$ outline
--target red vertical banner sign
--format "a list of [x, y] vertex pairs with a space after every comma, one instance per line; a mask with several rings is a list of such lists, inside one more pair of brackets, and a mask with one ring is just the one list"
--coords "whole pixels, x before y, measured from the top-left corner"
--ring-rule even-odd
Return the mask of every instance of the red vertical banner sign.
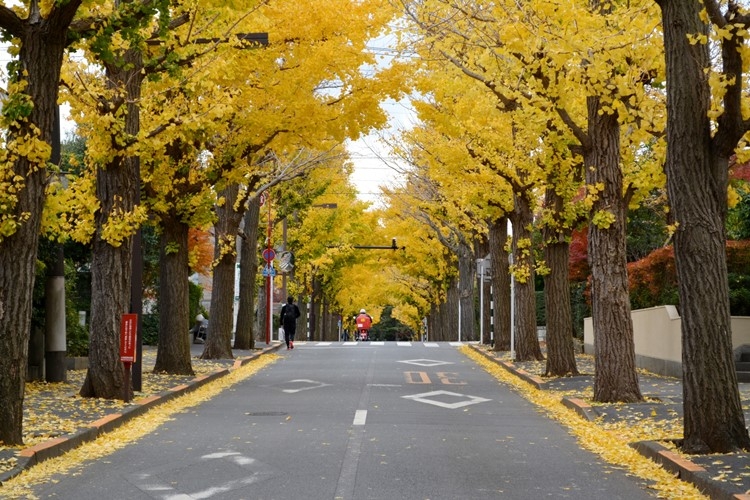
[[123, 314], [121, 318], [120, 339], [120, 358], [123, 363], [133, 363], [136, 359], [137, 323], [137, 314]]
[[137, 324], [138, 314], [124, 314], [121, 316], [120, 339], [120, 360], [123, 362], [125, 371], [124, 398], [125, 403], [129, 401], [130, 390], [131, 366], [136, 360], [137, 330]]

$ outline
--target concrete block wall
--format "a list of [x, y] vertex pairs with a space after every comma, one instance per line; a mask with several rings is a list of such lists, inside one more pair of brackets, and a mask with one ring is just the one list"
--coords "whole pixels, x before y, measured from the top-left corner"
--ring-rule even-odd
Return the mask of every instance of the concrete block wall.
[[[681, 362], [682, 345], [681, 340], [681, 319], [675, 306], [670, 305], [656, 307], [632, 311], [635, 350], [637, 366], [648, 370], [654, 373], [677, 377], [682, 377]], [[733, 349], [737, 350], [744, 345], [750, 345], [750, 317], [732, 317], [731, 321]], [[594, 353], [594, 335], [592, 318], [584, 318], [584, 350], [588, 353]]]

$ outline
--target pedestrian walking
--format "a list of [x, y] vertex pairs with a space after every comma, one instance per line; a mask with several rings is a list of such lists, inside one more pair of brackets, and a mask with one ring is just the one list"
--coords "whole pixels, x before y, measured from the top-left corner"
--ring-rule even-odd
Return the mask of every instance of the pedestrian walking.
[[280, 322], [284, 330], [284, 335], [287, 349], [293, 349], [294, 345], [293, 343], [296, 331], [297, 318], [299, 318], [301, 314], [299, 308], [293, 301], [293, 297], [288, 297], [287, 302], [282, 308], [280, 314]]

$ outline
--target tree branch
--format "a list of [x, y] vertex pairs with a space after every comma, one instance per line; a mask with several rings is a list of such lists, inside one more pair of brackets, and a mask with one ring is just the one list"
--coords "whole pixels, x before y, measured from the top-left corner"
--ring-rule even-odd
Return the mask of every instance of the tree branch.
[[727, 23], [725, 18], [721, 11], [719, 4], [714, 0], [702, 0], [711, 21], [714, 24], [720, 28], [724, 28]]
[[24, 22], [18, 17], [14, 11], [4, 6], [0, 6], [0, 28], [15, 37], [20, 38], [24, 35]]

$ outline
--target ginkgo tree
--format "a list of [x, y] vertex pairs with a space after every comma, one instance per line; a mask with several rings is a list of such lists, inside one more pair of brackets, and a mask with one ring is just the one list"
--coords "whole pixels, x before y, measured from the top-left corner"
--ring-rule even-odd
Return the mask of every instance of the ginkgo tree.
[[[126, 3], [121, 11], [106, 11], [113, 19], [134, 17], [142, 23], [139, 30], [118, 30], [119, 23], [115, 22], [105, 30], [95, 30], [84, 45], [87, 66], [81, 69], [79, 65], [71, 70], [66, 81], [75, 99], [70, 99], [81, 131], [88, 139], [87, 162], [96, 187], [92, 195], [97, 201], [98, 209], [94, 214], [94, 231], [92, 235], [92, 323], [89, 369], [81, 391], [81, 395], [110, 398], [130, 394], [119, 366], [118, 346], [119, 315], [129, 309], [137, 313], [141, 308], [141, 283], [131, 277], [132, 249], [140, 226], [147, 218], [146, 206], [140, 203], [140, 159], [154, 135], [165, 134], [171, 129], [155, 127], [145, 132], [141, 127], [141, 97], [146, 76], [157, 77], [181, 56], [190, 59], [177, 51], [170, 53], [172, 59], [148, 49], [154, 45], [160, 46], [171, 32], [195, 18], [195, 13], [173, 12], [177, 16], [172, 18], [166, 5], [158, 5], [150, 10], [142, 10], [134, 3]], [[182, 334], [182, 366], [177, 370], [190, 372], [186, 336]], [[176, 125], [172, 114], [165, 114], [163, 125]], [[186, 293], [173, 304], [186, 307]]]
[[[173, 373], [191, 373], [189, 348], [185, 334], [187, 327], [187, 285], [184, 280], [188, 265], [187, 238], [190, 225], [203, 229], [212, 219], [212, 203], [211, 178], [207, 175], [202, 149], [210, 135], [216, 133], [214, 99], [225, 94], [227, 89], [217, 88], [205, 76], [220, 50], [247, 50], [246, 44], [227, 34], [226, 19], [242, 18], [241, 12], [214, 11], [194, 5], [184, 12], [177, 5], [168, 27], [152, 24], [145, 40], [131, 40], [128, 45], [121, 42], [111, 49], [112, 39], [96, 40], [105, 50], [90, 50], [91, 60], [69, 65], [65, 80], [70, 103], [79, 122], [79, 131], [91, 139], [89, 162], [92, 166], [121, 156], [140, 163], [140, 185], [147, 196], [144, 205], [152, 214], [151, 220], [157, 224], [161, 240], [160, 276], [163, 305], [160, 309], [159, 346], [155, 370]], [[125, 50], [125, 54], [142, 50], [144, 62], [124, 68], [125, 74], [109, 82], [117, 90], [113, 93], [101, 85], [99, 61], [114, 57], [108, 53], [110, 49], [115, 53]], [[90, 365], [95, 371], [118, 374], [110, 368], [112, 344], [105, 341], [105, 347], [95, 354]], [[108, 109], [119, 109], [117, 92], [123, 89], [119, 82], [130, 82], [124, 88], [132, 94], [130, 101], [138, 105], [119, 115], [108, 114]], [[99, 341], [111, 337], [111, 324], [105, 323], [94, 329], [91, 336]], [[113, 166], [93, 173], [101, 184], [119, 170]], [[114, 380], [94, 388], [92, 392], [103, 395], [120, 384]], [[205, 34], [211, 29], [216, 38], [194, 39], [187, 35], [192, 28]], [[110, 154], [110, 145], [130, 148], [119, 154]], [[141, 284], [134, 283], [131, 304], [139, 302], [137, 291]], [[107, 198], [130, 195], [112, 189], [106, 192]], [[112, 244], [102, 247], [117, 254], [123, 245]], [[136, 132], [123, 136], [121, 127], [109, 125], [119, 123]], [[94, 274], [99, 275], [100, 266], [94, 266]], [[115, 288], [123, 296], [128, 290]], [[119, 40], [115, 34], [107, 33], [114, 40]], [[180, 67], [190, 67], [189, 71], [180, 71]], [[100, 102], [109, 102], [109, 106], [100, 106]], [[122, 266], [130, 263], [123, 258]]]
[[[412, 224], [427, 227], [438, 245], [444, 246], [455, 260], [457, 276], [446, 276], [445, 294], [435, 296], [438, 303], [448, 300], [447, 311], [459, 311], [452, 297], [455, 286], [450, 286], [446, 280], [458, 277], [461, 299], [461, 338], [474, 338], [474, 289], [475, 263], [481, 243], [487, 240], [487, 222], [492, 208], [503, 206], [503, 199], [510, 199], [509, 185], [493, 175], [471, 156], [457, 130], [461, 128], [455, 119], [457, 108], [450, 108], [441, 102], [414, 102], [424, 124], [402, 135], [402, 143], [393, 149], [409, 167], [406, 186], [388, 191], [390, 203], [399, 208], [389, 210], [389, 219], [407, 218]], [[451, 83], [443, 81], [432, 95], [447, 95]], [[431, 328], [435, 339], [436, 328]], [[480, 257], [487, 255], [484, 249]], [[449, 313], [445, 318], [451, 322]]]
[[[2, 113], [5, 145], [0, 163], [0, 181], [3, 185], [0, 219], [0, 288], [3, 294], [0, 316], [9, 332], [0, 343], [0, 370], [6, 375], [0, 383], [0, 440], [7, 444], [20, 444], [22, 440], [22, 410], [27, 341], [30, 329], [30, 309], [40, 218], [45, 198], [45, 187], [49, 178], [48, 164], [55, 121], [57, 98], [63, 54], [70, 44], [106, 24], [110, 27], [135, 28], [142, 26], [142, 18], [135, 16], [111, 16], [111, 9], [104, 14], [100, 8], [102, 2], [74, 0], [63, 3], [47, 2], [3, 2], [0, 6], [0, 27], [4, 38], [11, 42], [12, 60], [9, 67], [9, 83]], [[142, 5], [144, 12], [161, 7], [158, 1]], [[119, 3], [116, 8], [127, 9]]]
[[[304, 260], [298, 254], [300, 242], [296, 240], [294, 230], [305, 212], [311, 207], [322, 204], [328, 207], [339, 207], [339, 201], [354, 197], [352, 190], [344, 185], [350, 171], [346, 166], [344, 150], [338, 148], [318, 161], [316, 168], [305, 170], [302, 176], [279, 184], [265, 194], [261, 214], [261, 200], [253, 196], [249, 201], [241, 236], [240, 291], [234, 349], [253, 348], [255, 332], [266, 332], [267, 299], [266, 278], [263, 279], [262, 294], [258, 298], [259, 310], [264, 312], [258, 315], [259, 325], [254, 322], [257, 286], [260, 257], [258, 241], [263, 242], [260, 248], [265, 250], [270, 244], [279, 256], [286, 252], [290, 252], [291, 271], [275, 266], [279, 275], [275, 278], [274, 287], [281, 286], [287, 297], [296, 297], [300, 305], [305, 293], [303, 280], [298, 279], [300, 267], [304, 267]], [[332, 197], [335, 201], [320, 201], [321, 197]], [[302, 325], [306, 320], [303, 314], [298, 320]], [[326, 232], [328, 225], [315, 233]], [[320, 236], [310, 240], [319, 241]], [[331, 224], [336, 228], [342, 224]]]
[[[535, 192], [540, 173], [533, 158], [524, 152], [529, 142], [523, 132], [531, 138], [538, 137], [539, 132], [529, 127], [523, 130], [514, 124], [513, 114], [498, 108], [497, 96], [486, 93], [480, 84], [466, 84], [462, 73], [446, 63], [438, 64], [426, 55], [427, 76], [419, 83], [419, 90], [434, 101], [415, 105], [422, 119], [451, 142], [459, 156], [441, 158], [444, 172], [438, 178], [443, 194], [466, 192], [460, 204], [473, 203], [476, 221], [482, 220], [493, 211], [508, 216], [513, 223], [512, 246], [514, 253], [513, 271], [517, 280], [516, 297], [517, 324], [516, 351], [518, 359], [540, 359], [542, 355], [537, 339], [534, 286], [534, 263], [530, 245], [534, 211], [537, 204]], [[437, 144], [433, 141], [420, 145], [416, 148], [441, 156]], [[478, 182], [469, 180], [475, 171], [483, 173]], [[489, 197], [486, 186], [501, 186]], [[486, 226], [481, 233], [489, 233]], [[495, 221], [489, 220], [488, 225], [493, 225]], [[468, 181], [462, 188], [461, 181]]]
[[[473, 211], [476, 207], [470, 204], [463, 195], [466, 191], [460, 189], [442, 174], [450, 175], [450, 168], [466, 169], [469, 165], [460, 162], [456, 163], [450, 156], [454, 151], [449, 146], [438, 150], [437, 143], [428, 130], [418, 127], [412, 131], [415, 143], [420, 145], [422, 149], [413, 149], [409, 160], [413, 162], [405, 189], [412, 202], [411, 207], [406, 209], [406, 213], [417, 223], [429, 226], [436, 240], [448, 250], [455, 260], [458, 297], [459, 301], [455, 310], [460, 312], [456, 331], [460, 331], [463, 339], [476, 340], [474, 313], [474, 288], [475, 266], [474, 241], [482, 236], [484, 229], [480, 219]], [[427, 145], [432, 147], [430, 155], [418, 154], [428, 149]], [[473, 185], [464, 182], [464, 187]]]
[[411, 328], [416, 333], [425, 330], [431, 340], [443, 339], [448, 340], [448, 336], [443, 334], [449, 324], [437, 313], [438, 307], [446, 303], [446, 287], [456, 272], [448, 250], [439, 243], [429, 227], [419, 223], [411, 217], [408, 210], [411, 200], [400, 191], [387, 190], [388, 206], [382, 217], [387, 231], [397, 238], [398, 245], [404, 249], [396, 253], [389, 269], [390, 281], [387, 286], [387, 295], [395, 302], [392, 312], [392, 316]]
[[746, 159], [749, 127], [747, 94], [748, 30], [750, 14], [741, 1], [718, 2], [713, 0], [687, 2], [656, 0], [661, 10], [668, 84], [667, 101], [667, 150], [665, 167], [670, 207], [676, 226], [674, 236], [682, 322], [682, 365], [684, 393], [684, 441], [682, 447], [688, 453], [726, 453], [741, 449], [750, 450], [750, 441], [742, 408], [733, 361], [726, 255], [725, 217], [727, 212], [729, 160], [736, 151], [739, 158]]
[[[487, 171], [492, 171], [510, 187], [501, 213], [507, 213], [513, 224], [514, 273], [518, 286], [516, 297], [518, 343], [516, 351], [518, 359], [542, 358], [537, 340], [533, 273], [535, 269], [532, 257], [531, 235], [534, 213], [538, 204], [538, 192], [546, 174], [542, 154], [533, 152], [546, 146], [540, 142], [549, 120], [532, 106], [524, 106], [525, 95], [512, 88], [504, 89], [499, 83], [508, 75], [482, 74], [482, 61], [477, 62], [478, 69], [471, 67], [472, 62], [482, 53], [480, 48], [473, 53], [461, 44], [474, 32], [482, 30], [472, 26], [470, 21], [463, 25], [455, 23], [444, 33], [429, 22], [430, 16], [439, 15], [429, 9], [440, 9], [433, 4], [425, 8], [425, 21], [421, 19], [415, 9], [409, 11], [418, 28], [429, 32], [426, 41], [421, 47], [429, 77], [419, 87], [422, 93], [440, 102], [435, 115], [443, 114], [440, 124], [445, 134], [462, 141], [468, 154]], [[569, 328], [560, 328], [562, 338], [567, 340], [565, 359], [574, 364]], [[553, 354], [557, 360], [557, 343], [553, 343]], [[561, 367], [564, 372], [575, 371], [574, 368]], [[490, 226], [495, 227], [496, 221], [489, 220]], [[485, 202], [484, 207], [492, 208], [492, 204]], [[562, 300], [555, 300], [553, 304], [561, 304]], [[458, 168], [455, 174], [462, 175]]]
[[356, 199], [356, 191], [348, 182], [344, 182], [345, 177], [331, 180], [325, 192], [313, 198], [309, 204], [299, 210], [290, 225], [289, 234], [289, 249], [294, 252], [297, 265], [295, 273], [299, 295], [310, 297], [310, 336], [316, 339], [337, 340], [338, 336], [330, 323], [331, 313], [346, 317], [351, 313], [355, 302], [371, 302], [366, 299], [373, 287], [372, 279], [378, 273], [374, 267], [368, 272], [357, 271], [358, 267], [372, 256], [367, 252], [361, 251], [354, 247], [369, 245], [378, 236], [376, 215], [367, 211], [368, 205], [364, 202]]
[[[348, 31], [340, 35], [352, 49], [339, 52], [339, 67], [334, 71], [325, 63], [326, 55], [338, 42], [327, 33], [326, 43], [315, 43], [308, 33], [294, 33], [300, 26], [287, 20], [297, 15], [296, 10], [269, 3], [260, 11], [221, 12], [220, 21], [203, 27], [200, 34], [215, 33], [220, 41], [231, 38], [233, 32], [257, 26], [269, 29], [282, 43], [277, 43], [262, 51], [263, 55], [250, 57], [252, 64], [241, 64], [249, 58], [238, 55], [243, 44], [218, 43], [203, 55], [211, 60], [211, 65], [196, 59], [190, 49], [201, 52], [197, 39], [191, 46], [191, 35], [196, 23], [188, 24], [184, 19], [197, 19], [195, 11], [175, 19], [176, 26], [190, 26], [185, 37], [174, 36], [175, 27], [163, 23], [152, 27], [152, 33], [171, 28], [162, 38], [172, 33], [172, 40], [181, 40], [185, 45], [161, 58], [153, 56], [151, 47], [145, 63], [172, 73], [181, 61], [191, 61], [193, 71], [182, 76], [214, 82], [216, 89], [201, 96], [198, 102], [204, 105], [202, 120], [219, 120], [223, 125], [212, 127], [213, 134], [204, 144], [212, 155], [209, 163], [213, 173], [206, 176], [219, 184], [216, 188], [225, 195], [219, 198], [219, 214], [234, 214], [231, 222], [217, 238], [217, 265], [214, 269], [214, 279], [226, 283], [233, 279], [235, 236], [248, 194], [284, 177], [271, 169], [256, 169], [257, 165], [270, 165], [264, 160], [268, 150], [278, 149], [281, 155], [294, 154], [293, 150], [317, 144], [326, 133], [324, 141], [341, 140], [369, 125], [365, 121], [368, 108], [375, 124], [381, 115], [374, 104], [372, 81], [358, 72], [359, 66], [369, 58], [359, 49], [380, 28], [389, 15], [383, 8], [375, 18], [366, 14], [371, 5], [362, 5], [357, 9], [344, 9], [352, 16], [347, 21]], [[203, 356], [220, 357], [231, 356], [231, 312], [226, 306], [232, 302], [221, 294], [215, 294], [217, 302], [212, 302], [212, 334]], [[163, 135], [179, 129], [186, 116], [179, 116], [180, 104], [168, 105], [185, 95], [197, 95], [194, 88], [162, 88], [165, 104], [159, 117], [163, 123], [146, 130], [135, 130], [132, 124], [129, 134], [142, 136], [141, 149], [154, 130]], [[114, 394], [121, 383], [114, 376], [95, 390], [85, 389], [84, 393]], [[143, 153], [126, 140], [118, 139], [119, 130], [114, 130], [109, 144], [123, 144], [130, 149], [125, 158], [136, 158]], [[117, 373], [106, 367], [115, 363], [111, 343], [101, 353], [103, 373]], [[129, 101], [143, 105], [144, 88], [135, 84]], [[338, 93], [319, 92], [324, 82], [338, 82]], [[104, 332], [91, 338], [111, 338], [112, 324], [102, 323]], [[127, 126], [140, 109], [133, 110], [119, 116]], [[136, 49], [126, 43], [117, 49], [128, 55]], [[108, 178], [115, 169], [101, 169], [98, 175]], [[116, 254], [123, 255], [119, 246], [103, 246], [102, 251], [117, 248]], [[326, 19], [332, 29], [341, 19]], [[137, 40], [149, 48], [151, 37]], [[117, 78], [132, 85], [137, 78]], [[315, 23], [318, 29], [327, 29], [325, 23]], [[329, 127], [309, 127], [322, 122]], [[219, 285], [218, 289], [229, 289], [234, 287]], [[215, 52], [221, 55], [209, 57]]]
[[[547, 106], [555, 120], [556, 130], [566, 130], [575, 137], [583, 161], [589, 213], [589, 255], [592, 274], [592, 316], [596, 339], [595, 347], [596, 379], [593, 398], [598, 401], [632, 401], [641, 399], [636, 373], [627, 281], [625, 242], [626, 209], [639, 196], [662, 183], [659, 154], [641, 155], [644, 146], [653, 142], [653, 135], [661, 132], [663, 125], [663, 94], [658, 87], [660, 82], [661, 53], [648, 2], [637, 2], [626, 5], [573, 4], [563, 12], [540, 5], [540, 11], [518, 9], [518, 20], [530, 16], [537, 21], [525, 24], [526, 41], [534, 49], [518, 61], [517, 72], [528, 71], [533, 77], [526, 80], [541, 106]], [[519, 49], [509, 25], [506, 36], [513, 51]], [[576, 25], [585, 36], [570, 38], [566, 33]], [[593, 51], [589, 39], [602, 40]], [[654, 147], [649, 151], [657, 153], [664, 148]], [[605, 31], [610, 34], [604, 39], [600, 36]]]
[[[278, 156], [293, 158], [302, 150], [327, 150], [382, 122], [384, 117], [377, 98], [393, 84], [385, 85], [360, 71], [361, 65], [372, 62], [372, 56], [363, 50], [364, 44], [381, 29], [390, 16], [389, 11], [381, 9], [375, 18], [366, 13], [376, 5], [358, 4], [356, 9], [347, 9], [347, 19], [325, 17], [327, 10], [333, 6], [328, 2], [326, 9], [314, 9], [309, 5], [304, 6], [316, 15], [323, 16], [311, 31], [293, 22], [299, 13], [295, 7], [270, 4], [263, 12], [269, 20], [269, 31], [273, 34], [268, 52], [273, 55], [262, 86], [248, 88], [233, 97], [234, 115], [228, 125], [228, 133], [223, 135], [214, 156], [229, 164], [232, 158], [250, 151], [260, 154], [269, 150]], [[231, 333], [227, 323], [216, 323], [217, 314], [213, 311], [209, 337], [224, 339], [226, 345]], [[208, 341], [203, 357], [231, 355], [231, 351], [212, 352], [214, 339]], [[227, 180], [240, 184], [246, 182], [247, 175], [236, 169]], [[233, 250], [233, 233], [228, 231], [223, 246], [229, 255]], [[246, 185], [244, 191], [258, 191], [261, 185]], [[261, 68], [255, 68], [249, 76], [256, 78], [262, 73]], [[274, 45], [274, 36], [288, 43]], [[239, 75], [234, 77], [240, 86], [244, 78]], [[335, 54], [336, 64], [332, 66], [328, 61]], [[308, 168], [312, 168], [317, 161], [308, 163]], [[347, 30], [337, 30], [344, 24]], [[222, 294], [218, 294], [216, 300], [222, 300]], [[289, 176], [280, 171], [281, 178]], [[241, 209], [241, 202], [234, 202]], [[324, 37], [315, 40], [311, 36]], [[215, 336], [214, 328], [220, 328]], [[280, 162], [289, 165], [295, 162]]]
[[[605, 401], [631, 401], [641, 399], [635, 368], [625, 266], [624, 240], [625, 209], [635, 189], [645, 187], [647, 183], [630, 181], [625, 188], [621, 163], [646, 178], [655, 176], [645, 173], [658, 167], [658, 154], [648, 161], [633, 161], [651, 133], [659, 132], [659, 93], [648, 91], [655, 75], [659, 74], [660, 50], [651, 38], [658, 36], [647, 2], [607, 4], [533, 2], [521, 4], [512, 2], [456, 8], [450, 3], [438, 1], [405, 4], [408, 13], [429, 36], [430, 48], [469, 79], [484, 85], [488, 95], [496, 97], [496, 107], [515, 114], [538, 108], [543, 122], [516, 116], [513, 130], [526, 144], [517, 143], [519, 152], [526, 151], [526, 155], [507, 155], [509, 160], [524, 168], [526, 179], [534, 184], [536, 179], [527, 176], [535, 170], [529, 166], [530, 155], [538, 146], [531, 132], [540, 125], [576, 137], [570, 147], [583, 158], [590, 217], [590, 252], [593, 274], [594, 322], [597, 338], [595, 399]], [[484, 155], [489, 159], [497, 157], [490, 148], [485, 148]], [[435, 23], [439, 19], [451, 19], [451, 23]]]

